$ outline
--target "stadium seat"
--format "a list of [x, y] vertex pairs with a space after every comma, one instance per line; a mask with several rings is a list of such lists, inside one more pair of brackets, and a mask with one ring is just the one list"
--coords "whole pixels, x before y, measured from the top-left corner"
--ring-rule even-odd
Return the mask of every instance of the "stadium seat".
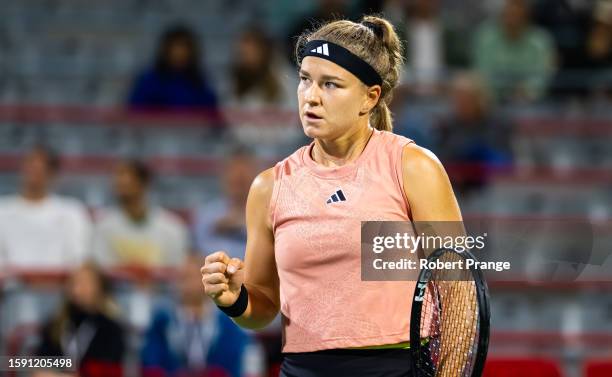
[[277, 377], [280, 375], [281, 365], [280, 363], [274, 363], [274, 364], [270, 366], [268, 373], [268, 377]]
[[81, 366], [81, 375], [89, 377], [123, 377], [123, 369], [122, 365], [116, 363], [100, 361], [90, 361]]
[[584, 364], [584, 370], [583, 377], [607, 377], [612, 376], [612, 358], [607, 359], [587, 360]]
[[559, 364], [556, 360], [541, 358], [491, 358], [486, 362], [483, 377], [560, 377], [562, 376]]

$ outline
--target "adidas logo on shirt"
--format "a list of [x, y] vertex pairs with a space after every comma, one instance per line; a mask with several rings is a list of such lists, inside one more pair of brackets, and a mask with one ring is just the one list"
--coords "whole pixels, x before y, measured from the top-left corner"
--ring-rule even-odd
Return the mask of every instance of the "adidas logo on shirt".
[[322, 55], [329, 56], [328, 44], [326, 43], [324, 43], [324, 44], [316, 48], [311, 50], [311, 52], [314, 52]]
[[326, 203], [328, 204], [347, 200], [343, 193], [341, 189], [339, 189], [333, 194], [331, 196], [327, 201]]

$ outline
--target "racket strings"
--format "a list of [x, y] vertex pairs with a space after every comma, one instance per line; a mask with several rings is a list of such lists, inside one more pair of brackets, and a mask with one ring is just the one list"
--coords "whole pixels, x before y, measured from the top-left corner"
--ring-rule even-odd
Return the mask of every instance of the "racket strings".
[[[476, 291], [476, 286], [470, 271], [444, 270], [433, 270], [431, 278], [427, 286], [421, 313], [421, 339], [429, 340], [421, 348], [422, 356], [419, 361], [419, 368], [422, 376], [452, 376], [467, 377], [471, 375], [476, 357], [479, 329], [478, 305]], [[454, 253], [447, 253], [440, 257], [441, 261], [452, 261], [462, 257]]]

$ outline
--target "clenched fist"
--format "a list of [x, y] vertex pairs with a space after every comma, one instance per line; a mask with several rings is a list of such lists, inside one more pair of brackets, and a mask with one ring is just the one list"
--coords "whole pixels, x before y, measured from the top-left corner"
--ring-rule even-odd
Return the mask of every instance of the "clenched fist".
[[205, 292], [219, 306], [228, 307], [235, 303], [239, 296], [244, 279], [244, 264], [239, 258], [230, 258], [224, 251], [218, 251], [209, 255], [205, 259], [205, 265], [201, 268], [202, 278], [202, 282], [204, 286]]

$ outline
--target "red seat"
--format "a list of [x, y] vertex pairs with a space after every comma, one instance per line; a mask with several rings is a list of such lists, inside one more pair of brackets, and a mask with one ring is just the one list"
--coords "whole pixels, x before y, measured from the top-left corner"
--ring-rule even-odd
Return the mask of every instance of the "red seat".
[[490, 358], [486, 361], [483, 377], [561, 377], [562, 375], [558, 362], [552, 359], [538, 358]]
[[80, 368], [80, 376], [87, 377], [123, 377], [123, 369], [122, 365], [118, 363], [99, 361], [92, 361], [85, 362]]
[[277, 377], [280, 375], [281, 365], [280, 363], [275, 363], [271, 365], [268, 372], [268, 376], [271, 377]]
[[612, 376], [612, 359], [606, 359], [604, 360], [589, 360], [585, 362], [584, 369], [584, 377], [607, 377]]

